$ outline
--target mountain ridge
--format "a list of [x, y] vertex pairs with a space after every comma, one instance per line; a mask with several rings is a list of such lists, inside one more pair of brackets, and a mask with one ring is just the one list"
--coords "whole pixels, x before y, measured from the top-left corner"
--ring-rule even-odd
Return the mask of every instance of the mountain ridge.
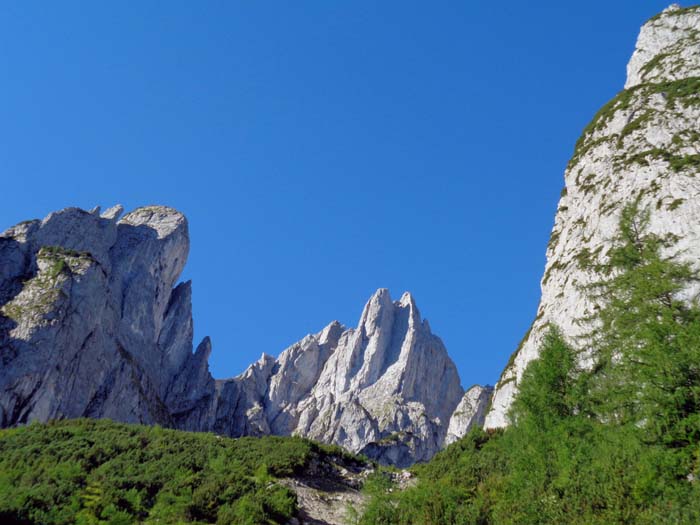
[[[29, 221], [8, 229], [0, 237], [0, 353], [4, 368], [0, 381], [0, 425], [5, 426], [70, 417], [107, 417], [118, 421], [162, 425], [184, 430], [213, 431], [227, 436], [298, 435], [343, 446], [351, 451], [364, 453], [382, 462], [402, 466], [427, 460], [445, 445], [448, 425], [452, 436], [460, 437], [483, 419], [487, 399], [482, 392], [465, 403], [459, 375], [444, 346], [422, 318], [412, 295], [407, 292], [394, 302], [387, 289], [378, 289], [367, 302], [357, 327], [348, 329], [336, 321], [285, 349], [277, 358], [265, 354], [238, 376], [215, 380], [207, 368], [213, 342], [205, 337], [193, 352], [193, 326], [190, 281], [177, 283], [190, 249], [187, 219], [175, 209], [161, 206], [144, 206], [124, 215], [120, 205], [106, 211], [69, 208], [49, 214], [43, 221]], [[452, 417], [460, 404], [459, 418]]]

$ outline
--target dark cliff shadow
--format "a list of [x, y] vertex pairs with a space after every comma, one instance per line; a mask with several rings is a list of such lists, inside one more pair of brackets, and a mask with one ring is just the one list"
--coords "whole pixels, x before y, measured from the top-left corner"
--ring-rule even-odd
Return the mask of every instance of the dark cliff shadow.
[[41, 383], [27, 395], [21, 395], [14, 391], [12, 382], [8, 383], [11, 375], [10, 369], [21, 353], [21, 349], [25, 342], [16, 339], [11, 336], [11, 332], [18, 326], [18, 322], [12, 318], [12, 308], [3, 308], [20, 294], [26, 281], [36, 276], [37, 270], [36, 257], [28, 243], [22, 243], [11, 237], [0, 237], [0, 427], [6, 427], [26, 423], [28, 410]]
[[21, 292], [23, 286], [23, 282], [33, 277], [36, 273], [36, 262], [34, 257], [26, 243], [21, 243], [10, 237], [0, 237], [0, 308], [9, 302]]
[[7, 315], [1, 308], [14, 299], [22, 290], [23, 282], [33, 277], [36, 272], [36, 265], [28, 249], [23, 250], [21, 243], [10, 237], [0, 237], [0, 366], [4, 369], [10, 361], [16, 357], [16, 350], [12, 344], [10, 333], [18, 325], [16, 321]]

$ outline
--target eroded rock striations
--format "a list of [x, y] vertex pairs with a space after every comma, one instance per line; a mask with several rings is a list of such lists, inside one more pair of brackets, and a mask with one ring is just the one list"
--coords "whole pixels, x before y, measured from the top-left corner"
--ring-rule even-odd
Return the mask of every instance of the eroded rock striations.
[[[599, 278], [595, 266], [604, 262], [617, 228], [621, 211], [626, 204], [639, 197], [641, 206], [651, 211], [650, 230], [674, 243], [668, 252], [696, 265], [700, 259], [700, 136], [700, 7], [686, 8], [673, 5], [643, 25], [627, 71], [626, 88], [602, 109], [584, 131], [565, 173], [565, 182], [547, 252], [547, 263], [541, 283], [542, 294], [535, 321], [498, 381], [485, 427], [507, 426], [507, 415], [526, 365], [538, 356], [538, 348], [549, 323], [556, 324], [574, 345], [587, 327], [581, 321], [590, 315], [596, 306], [590, 302], [581, 287]], [[699, 290], [687, 290], [688, 296], [695, 296]]]
[[107, 417], [120, 421], [164, 425], [186, 430], [212, 431], [230, 436], [277, 434], [296, 434], [339, 445], [398, 466], [428, 459], [445, 444], [449, 424], [451, 441], [481, 421], [490, 390], [469, 391], [465, 398], [456, 369], [440, 340], [421, 317], [410, 293], [393, 303], [387, 290], [381, 289], [367, 303], [357, 328], [347, 329], [335, 322], [284, 350], [277, 359], [264, 354], [242, 374], [229, 380], [214, 380], [207, 367], [212, 343], [206, 337], [192, 353], [191, 283], [176, 284], [190, 250], [186, 217], [171, 208], [151, 205], [124, 215], [120, 206], [101, 213], [70, 208], [9, 228], [0, 237], [0, 426], [71, 417]]

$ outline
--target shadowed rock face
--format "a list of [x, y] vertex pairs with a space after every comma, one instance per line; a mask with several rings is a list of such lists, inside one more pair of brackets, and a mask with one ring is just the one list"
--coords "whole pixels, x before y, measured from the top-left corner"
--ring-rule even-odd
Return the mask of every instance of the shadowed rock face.
[[458, 374], [443, 345], [421, 316], [410, 293], [394, 303], [385, 289], [377, 290], [365, 307], [357, 328], [347, 330], [336, 321], [288, 348], [276, 359], [265, 354], [240, 375], [228, 380], [215, 380], [207, 370], [212, 346], [206, 337], [192, 353], [191, 283], [176, 284], [188, 256], [189, 242], [186, 217], [169, 207], [153, 206], [138, 209], [119, 219], [123, 211], [119, 206], [102, 213], [70, 208], [10, 228], [0, 238], [0, 425], [7, 426], [58, 418], [105, 417], [120, 421], [163, 425], [188, 430], [212, 431], [231, 436], [278, 434], [296, 434], [339, 445], [400, 466], [428, 459], [444, 445], [449, 424], [452, 441], [480, 422], [489, 395], [471, 395], [466, 406]]
[[[641, 29], [634, 53], [627, 67], [627, 79], [624, 90], [599, 112], [583, 133], [565, 173], [565, 184], [547, 251], [547, 263], [541, 283], [542, 293], [535, 321], [497, 383], [490, 410], [485, 421], [486, 428], [501, 427], [508, 424], [507, 414], [518, 391], [518, 384], [528, 363], [537, 357], [540, 344], [549, 324], [556, 324], [574, 346], [588, 327], [584, 321], [596, 308], [585, 294], [585, 286], [600, 278], [594, 268], [605, 261], [618, 227], [620, 213], [626, 204], [640, 197], [640, 206], [650, 211], [650, 231], [666, 239], [676, 239], [675, 244], [667, 251], [697, 266], [700, 255], [700, 210], [698, 206], [700, 149], [700, 7], [684, 8], [674, 5], [646, 23]], [[699, 289], [690, 289], [685, 292], [689, 298], [697, 295]]]

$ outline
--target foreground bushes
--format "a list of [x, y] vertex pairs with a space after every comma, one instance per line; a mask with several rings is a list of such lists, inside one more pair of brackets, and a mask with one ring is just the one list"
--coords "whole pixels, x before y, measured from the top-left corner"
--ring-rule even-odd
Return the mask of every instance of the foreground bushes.
[[0, 523], [83, 524], [176, 523], [181, 522], [235, 524], [285, 523], [297, 509], [294, 493], [275, 482], [275, 478], [291, 475], [304, 467], [313, 456], [325, 453], [319, 446], [299, 438], [244, 438], [236, 440], [222, 438], [209, 434], [190, 433], [97, 420], [75, 420], [0, 431]]

